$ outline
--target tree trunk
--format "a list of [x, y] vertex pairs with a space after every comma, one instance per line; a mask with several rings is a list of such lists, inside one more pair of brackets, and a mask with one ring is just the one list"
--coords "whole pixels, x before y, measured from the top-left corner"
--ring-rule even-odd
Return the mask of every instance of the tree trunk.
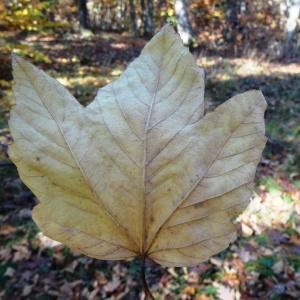
[[84, 29], [88, 29], [89, 27], [89, 18], [87, 6], [87, 0], [77, 0], [77, 4], [78, 12], [80, 27]]
[[177, 20], [177, 24], [178, 32], [180, 35], [182, 39], [184, 44], [187, 45], [192, 42], [192, 30], [188, 15], [186, 0], [174, 0], [175, 12], [175, 13]]
[[136, 22], [136, 13], [134, 4], [134, 0], [129, 0], [129, 7], [130, 23], [130, 30], [133, 36], [136, 37], [138, 36], [138, 34]]
[[291, 43], [295, 30], [297, 26], [297, 21], [300, 15], [300, 0], [294, 0], [292, 4], [288, 9], [288, 18], [286, 23], [285, 32], [285, 38], [282, 52], [282, 56], [286, 56], [289, 54], [290, 46], [291, 48]]
[[152, 35], [153, 31], [153, 0], [148, 0], [146, 3], [145, 0], [140, 0], [141, 7], [142, 13], [143, 30], [143, 34], [144, 36], [148, 36]]
[[154, 10], [153, 4], [153, 0], [148, 0], [147, 3], [147, 16], [148, 22], [147, 20], [148, 25], [148, 29], [147, 33], [150, 35], [152, 35], [154, 31], [153, 24], [153, 8]]
[[237, 0], [229, 0], [228, 3], [228, 22], [230, 25], [228, 29], [227, 28], [228, 32], [227, 38], [228, 42], [232, 45], [235, 56], [236, 55], [238, 50], [237, 39], [238, 34], [240, 30], [239, 25], [238, 17], [240, 5]]

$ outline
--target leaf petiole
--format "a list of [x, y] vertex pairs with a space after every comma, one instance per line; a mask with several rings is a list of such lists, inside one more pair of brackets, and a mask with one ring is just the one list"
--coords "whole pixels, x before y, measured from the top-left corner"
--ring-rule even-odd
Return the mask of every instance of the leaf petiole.
[[145, 271], [145, 257], [143, 254], [141, 257], [141, 277], [144, 293], [145, 291], [146, 299], [152, 300], [156, 300], [155, 299], [150, 290], [146, 280]]

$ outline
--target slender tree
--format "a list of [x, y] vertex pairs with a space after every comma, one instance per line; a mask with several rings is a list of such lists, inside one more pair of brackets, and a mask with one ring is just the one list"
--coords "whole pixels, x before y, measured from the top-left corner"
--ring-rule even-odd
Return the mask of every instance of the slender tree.
[[239, 1], [233, 0], [228, 0], [227, 5], [228, 5], [227, 10], [227, 15], [229, 27], [226, 30], [228, 34], [226, 36], [227, 41], [232, 45], [234, 52], [235, 56], [237, 53], [237, 36], [239, 32], [240, 28], [239, 27], [239, 23], [238, 16], [241, 3]]
[[89, 16], [87, 6], [87, 0], [77, 0], [77, 6], [79, 19], [80, 27], [84, 29], [88, 29], [89, 27]]
[[148, 36], [153, 34], [154, 29], [153, 28], [153, 0], [147, 0], [149, 1], [141, 0], [140, 1], [142, 13], [142, 17], [143, 29], [144, 36]]
[[153, 12], [154, 8], [153, 4], [153, 0], [147, 0], [147, 10], [148, 26], [148, 34], [151, 34], [152, 35], [154, 31], [153, 20]]
[[136, 22], [136, 13], [134, 0], [129, 0], [129, 7], [130, 23], [130, 30], [133, 36], [136, 37], [138, 36], [138, 32]]
[[285, 28], [285, 36], [283, 48], [282, 52], [282, 56], [285, 56], [289, 54], [289, 51], [291, 46], [291, 42], [295, 31], [297, 26], [297, 22], [300, 15], [300, 0], [293, 0], [291, 4], [288, 9], [288, 17]]
[[188, 15], [187, 5], [186, 0], [174, 0], [175, 13], [177, 20], [177, 24], [178, 32], [180, 35], [183, 41], [186, 45], [190, 43], [192, 39], [192, 30]]

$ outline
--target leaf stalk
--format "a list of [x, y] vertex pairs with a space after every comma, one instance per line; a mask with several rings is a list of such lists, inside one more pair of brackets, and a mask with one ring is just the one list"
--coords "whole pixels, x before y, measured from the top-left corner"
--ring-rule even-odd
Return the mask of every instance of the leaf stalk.
[[146, 280], [145, 269], [145, 260], [146, 258], [143, 254], [141, 257], [141, 269], [140, 274], [141, 272], [141, 277], [144, 293], [145, 291], [146, 299], [152, 300], [156, 300], [155, 299], [150, 290]]

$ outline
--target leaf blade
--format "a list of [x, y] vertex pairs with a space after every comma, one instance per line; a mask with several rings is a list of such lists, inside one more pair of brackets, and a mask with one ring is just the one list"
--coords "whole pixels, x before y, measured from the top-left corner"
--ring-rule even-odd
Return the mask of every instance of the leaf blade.
[[[103, 259], [117, 259], [130, 258], [136, 255], [148, 255], [157, 262], [167, 266], [193, 265], [226, 247], [237, 236], [231, 220], [247, 203], [257, 164], [265, 143], [263, 117], [266, 104], [262, 95], [256, 90], [236, 96], [203, 117], [204, 76], [191, 55], [170, 26], [166, 26], [146, 46], [139, 57], [131, 63], [121, 77], [100, 90], [92, 103], [84, 108], [55, 81], [29, 64], [22, 62], [33, 73], [29, 76], [17, 70], [15, 93], [17, 97], [17, 105], [13, 110], [10, 124], [15, 141], [10, 150], [10, 155], [19, 168], [22, 179], [37, 195], [42, 202], [33, 211], [34, 218], [47, 234], [92, 257]], [[25, 161], [21, 161], [22, 151], [26, 152]]]
[[[242, 123], [243, 119], [248, 119], [251, 114], [257, 119], [256, 114], [257, 110], [260, 115], [261, 123], [263, 120], [263, 113], [266, 107], [264, 99], [260, 92], [252, 91], [237, 96], [229, 100], [222, 105], [214, 112], [209, 114], [200, 121], [198, 125], [199, 130], [206, 131], [204, 135], [198, 136], [197, 140], [208, 139], [218, 128], [222, 128], [220, 138], [223, 137], [223, 141], [218, 147], [215, 143], [215, 139], [211, 139], [211, 147], [206, 142], [206, 157], [215, 157], [210, 164], [204, 161], [204, 168], [196, 164], [198, 169], [206, 169], [201, 175], [189, 191], [187, 191], [180, 204], [174, 210], [160, 227], [157, 232], [150, 247], [150, 256], [155, 260], [160, 260], [158, 252], [162, 250], [165, 260], [167, 256], [166, 249], [179, 248], [187, 248], [196, 243], [200, 243], [203, 236], [202, 230], [212, 231], [211, 236], [214, 236], [215, 230], [223, 230], [226, 226], [231, 227], [230, 218], [225, 215], [219, 219], [228, 221], [227, 225], [222, 223], [219, 225], [210, 221], [195, 227], [190, 224], [186, 226], [189, 221], [196, 222], [195, 217], [197, 210], [201, 221], [203, 217], [203, 203], [207, 204], [209, 213], [206, 218], [213, 215], [224, 207], [224, 200], [221, 195], [225, 194], [226, 202], [232, 197], [236, 197], [233, 205], [237, 206], [241, 203], [240, 196], [238, 189], [253, 182], [257, 163], [259, 162], [262, 150], [265, 144], [264, 131], [263, 125], [260, 132], [252, 136], [252, 145], [250, 145], [256, 151], [252, 151], [252, 156], [247, 152], [249, 147], [249, 141], [246, 144], [246, 155], [242, 156], [244, 152], [240, 153], [240, 148], [239, 141], [235, 138], [243, 125], [236, 127], [235, 122]], [[228, 154], [231, 150], [231, 155], [228, 159], [236, 159], [235, 164], [239, 167], [235, 167], [233, 162], [229, 163], [230, 168], [222, 163], [218, 163], [218, 158]], [[243, 116], [243, 114], [238, 114], [239, 106], [244, 106], [244, 118], [239, 117], [234, 120], [234, 115]], [[233, 120], [231, 125], [227, 120], [227, 132], [221, 124], [224, 122], [224, 118]], [[237, 150], [235, 157], [232, 152], [234, 147], [230, 143], [235, 143]], [[224, 181], [224, 174], [229, 174], [233, 177]], [[224, 172], [221, 177], [215, 174], [217, 172]], [[167, 226], [177, 226], [176, 231]], [[180, 223], [184, 229], [179, 233]], [[239, 168], [244, 168], [244, 173], [239, 172]], [[218, 150], [212, 151], [212, 146]], [[224, 248], [229, 244], [224, 243]], [[212, 209], [208, 208], [212, 203]], [[158, 206], [154, 210], [159, 211]], [[190, 231], [192, 227], [194, 231]], [[193, 247], [192, 254], [195, 249]]]
[[[161, 147], [169, 143], [181, 128], [203, 116], [203, 95], [204, 91], [203, 72], [197, 67], [191, 54], [184, 47], [180, 39], [170, 26], [166, 26], [151, 40], [143, 50], [140, 56], [130, 64], [125, 72], [116, 80], [110, 84], [100, 89], [95, 99], [87, 108], [87, 116], [90, 110], [102, 115], [106, 124], [107, 131], [101, 131], [102, 141], [98, 141], [96, 148], [100, 148], [103, 144], [109, 151], [113, 151], [116, 159], [126, 152], [129, 160], [135, 159], [135, 166], [124, 163], [124, 169], [132, 170], [130, 183], [125, 183], [130, 189], [137, 191], [134, 204], [129, 200], [119, 201], [112, 197], [106, 196], [108, 206], [113, 204], [117, 206], [113, 209], [122, 224], [127, 224], [129, 231], [140, 238], [136, 241], [140, 246], [141, 253], [145, 252], [145, 238], [149, 221], [147, 217], [147, 196], [148, 166], [157, 154]], [[109, 194], [112, 195], [121, 185], [112, 172], [107, 178], [106, 185], [115, 185]], [[187, 96], [174, 98], [164, 98], [170, 93], [171, 87], [177, 87], [177, 91], [184, 95], [189, 94], [193, 96], [188, 99]], [[120, 145], [118, 152], [115, 148], [117, 142], [108, 137], [107, 130], [112, 132]], [[176, 74], [176, 70], [180, 71], [186, 68], [184, 81], [181, 73]], [[128, 214], [132, 218], [132, 223], [126, 222]], [[191, 107], [194, 113], [193, 119], [189, 113]], [[139, 86], [135, 85], [133, 93], [132, 85], [139, 82]], [[136, 94], [143, 95], [143, 99], [138, 98]], [[175, 60], [178, 63], [174, 66], [171, 62]], [[141, 74], [145, 74], [146, 82]], [[115, 197], [119, 197], [119, 193], [115, 193]]]
[[[115, 243], [119, 242], [126, 248], [131, 248], [131, 246], [107, 213], [101, 205], [86, 181], [85, 175], [76, 158], [67, 139], [64, 124], [69, 118], [65, 113], [74, 114], [81, 108], [78, 102], [60, 85], [48, 76], [20, 58], [14, 58], [14, 69], [15, 83], [14, 92], [16, 96], [17, 104], [12, 110], [10, 126], [15, 142], [10, 146], [9, 153], [11, 158], [17, 165], [22, 180], [35, 192], [41, 203], [33, 210], [33, 217], [40, 227], [48, 232], [48, 235], [54, 238], [60, 236], [60, 232], [50, 232], [44, 221], [48, 216], [57, 223], [61, 222], [71, 228], [85, 226], [80, 221], [87, 214], [96, 211], [102, 222], [96, 222], [90, 229], [93, 234], [101, 236], [107, 241], [111, 240], [110, 232], [115, 232], [116, 238]], [[80, 209], [79, 217], [77, 212], [73, 212], [69, 218], [64, 217], [70, 214], [70, 207], [63, 209], [64, 213], [59, 212], [56, 207], [62, 208], [65, 202]], [[81, 242], [79, 237], [74, 237], [75, 242], [72, 244], [80, 247]], [[101, 249], [105, 251], [104, 247], [100, 247], [98, 254], [101, 255]], [[26, 160], [19, 161], [25, 155]], [[57, 207], [54, 202], [60, 200]], [[93, 230], [98, 226], [102, 230]], [[39, 111], [38, 117], [34, 109]], [[71, 242], [63, 240], [67, 245]], [[51, 201], [52, 196], [55, 200]], [[29, 86], [30, 90], [26, 91]]]

